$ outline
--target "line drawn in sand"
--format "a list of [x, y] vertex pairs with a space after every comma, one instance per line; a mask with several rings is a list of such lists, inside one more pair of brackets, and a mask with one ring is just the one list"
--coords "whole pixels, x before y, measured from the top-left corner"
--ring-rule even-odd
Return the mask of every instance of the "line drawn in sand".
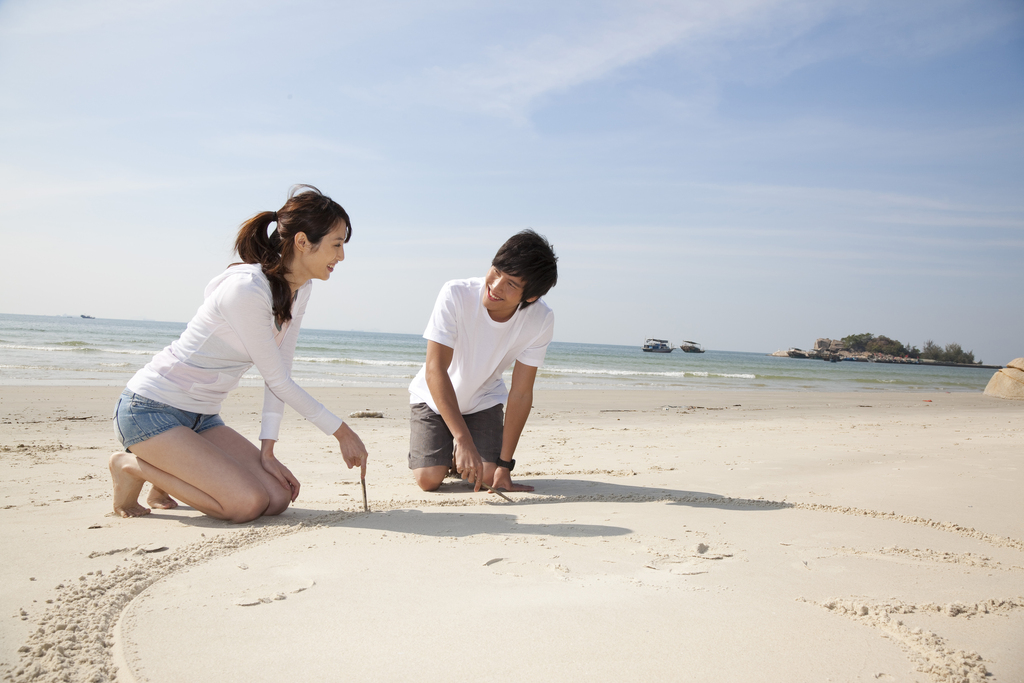
[[937, 683], [981, 683], [992, 680], [981, 656], [976, 652], [951, 649], [942, 637], [933, 632], [917, 627], [910, 627], [896, 615], [920, 612], [940, 613], [950, 617], [968, 617], [1024, 609], [1024, 597], [1008, 599], [992, 599], [973, 604], [953, 603], [942, 605], [927, 603], [916, 605], [895, 600], [878, 602], [862, 600], [833, 598], [818, 603], [798, 597], [798, 601], [816, 605], [836, 614], [853, 620], [880, 631], [899, 645], [917, 665], [918, 671], [927, 674]]
[[[14, 683], [49, 680], [85, 681], [114, 679], [116, 675], [112, 646], [119, 617], [131, 601], [151, 585], [179, 571], [243, 549], [306, 530], [337, 524], [362, 516], [359, 510], [330, 512], [298, 524], [272, 523], [209, 538], [157, 555], [141, 555], [107, 573], [94, 571], [56, 586], [57, 593], [38, 621], [38, 628], [19, 649], [20, 660], [9, 668], [4, 678]], [[873, 627], [900, 644], [934, 681], [945, 683], [956, 680], [989, 681], [983, 658], [975, 652], [951, 651], [940, 635], [903, 625], [898, 610], [935, 611], [936, 606], [833, 598], [820, 602], [799, 599]], [[934, 529], [1001, 547], [1024, 551], [1024, 542], [953, 523], [853, 507], [702, 495], [682, 495], [664, 490], [656, 493], [604, 494], [596, 492], [583, 495], [549, 496], [537, 495], [520, 499], [526, 509], [533, 505], [580, 502], [665, 502], [698, 506], [762, 509], [793, 509], [865, 517]], [[952, 616], [979, 616], [1024, 608], [1024, 597], [990, 600], [966, 606], [940, 606]], [[460, 499], [414, 499], [390, 501], [377, 508], [383, 512], [416, 507], [457, 507], [487, 504], [476, 498]], [[927, 561], [957, 561], [957, 556], [926, 550], [916, 558]], [[963, 564], [987, 569], [988, 559], [968, 553], [958, 555]], [[719, 559], [695, 546], [692, 558]], [[663, 558], [661, 567], [670, 566], [682, 558]], [[893, 554], [899, 550], [885, 549], [873, 552]], [[1017, 571], [1017, 566], [995, 568]]]

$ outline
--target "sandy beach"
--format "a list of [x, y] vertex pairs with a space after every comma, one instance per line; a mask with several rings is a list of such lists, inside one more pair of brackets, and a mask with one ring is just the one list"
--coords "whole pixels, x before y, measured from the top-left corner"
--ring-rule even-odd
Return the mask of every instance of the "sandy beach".
[[[357, 472], [346, 470], [330, 439], [288, 412], [277, 453], [303, 483], [300, 499], [285, 515], [240, 526], [211, 520], [186, 507], [129, 520], [112, 517], [106, 459], [116, 446], [108, 417], [120, 387], [0, 387], [0, 457], [3, 461], [0, 671], [9, 681], [272, 681], [403, 680], [650, 681], [1024, 681], [1024, 503], [1020, 470], [1024, 456], [1024, 404], [971, 393], [804, 393], [677, 391], [539, 391], [517, 454], [517, 480], [537, 486], [534, 494], [510, 494], [511, 504], [453, 481], [432, 495], [418, 491], [406, 469], [408, 397], [401, 389], [325, 389], [312, 392], [342, 416], [357, 410], [381, 411], [384, 418], [351, 418], [372, 456], [367, 481], [370, 512], [364, 514]], [[256, 435], [262, 391], [242, 388], [224, 405], [224, 419], [250, 437]]]

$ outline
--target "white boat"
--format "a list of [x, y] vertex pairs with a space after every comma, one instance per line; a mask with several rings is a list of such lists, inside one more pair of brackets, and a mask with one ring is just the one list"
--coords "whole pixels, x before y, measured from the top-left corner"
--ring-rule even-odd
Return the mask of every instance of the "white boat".
[[664, 353], [670, 353], [673, 351], [673, 347], [668, 340], [648, 338], [643, 345], [641, 349], [645, 352]]

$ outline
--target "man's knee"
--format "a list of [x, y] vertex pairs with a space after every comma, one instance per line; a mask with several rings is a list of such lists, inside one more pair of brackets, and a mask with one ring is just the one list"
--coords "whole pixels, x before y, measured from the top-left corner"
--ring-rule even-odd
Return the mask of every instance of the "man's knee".
[[414, 478], [418, 486], [425, 491], [434, 491], [438, 489], [443, 482], [447, 472], [447, 468], [431, 467], [426, 467], [413, 470]]

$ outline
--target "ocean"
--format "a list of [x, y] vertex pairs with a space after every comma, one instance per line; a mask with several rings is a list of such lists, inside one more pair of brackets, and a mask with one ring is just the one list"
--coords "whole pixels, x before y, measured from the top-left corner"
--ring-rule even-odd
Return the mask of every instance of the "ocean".
[[[876, 392], [895, 391], [983, 391], [994, 370], [967, 368], [844, 362], [836, 363], [773, 357], [767, 354], [708, 350], [703, 354], [687, 354], [677, 349], [668, 355], [641, 352], [643, 340], [639, 335], [635, 346], [552, 342], [537, 380], [538, 390], [608, 389], [842, 391]], [[182, 323], [0, 314], [0, 385], [121, 386], [157, 352], [178, 337], [186, 325]], [[293, 365], [293, 376], [301, 386], [406, 388], [425, 358], [426, 341], [417, 335], [302, 329]], [[262, 381], [254, 367], [242, 380], [243, 386], [258, 386]]]

